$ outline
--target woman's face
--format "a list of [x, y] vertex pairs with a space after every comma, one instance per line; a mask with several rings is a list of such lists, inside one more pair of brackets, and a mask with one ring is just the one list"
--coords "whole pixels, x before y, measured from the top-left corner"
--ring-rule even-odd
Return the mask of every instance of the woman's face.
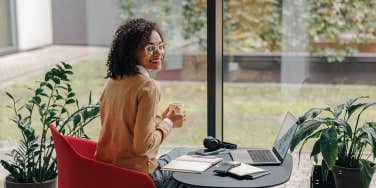
[[157, 71], [161, 69], [164, 56], [165, 47], [161, 38], [161, 37], [157, 31], [153, 30], [151, 34], [150, 38], [145, 47], [140, 48], [137, 53], [136, 56], [138, 64], [143, 66], [146, 70], [151, 71]]

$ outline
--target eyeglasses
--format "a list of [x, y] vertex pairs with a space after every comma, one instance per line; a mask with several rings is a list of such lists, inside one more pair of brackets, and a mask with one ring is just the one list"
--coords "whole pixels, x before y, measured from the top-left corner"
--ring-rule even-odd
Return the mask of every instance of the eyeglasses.
[[150, 44], [145, 46], [145, 50], [146, 54], [150, 56], [157, 50], [160, 52], [158, 53], [164, 53], [165, 51], [165, 49], [167, 45], [166, 43], [162, 43], [158, 44]]

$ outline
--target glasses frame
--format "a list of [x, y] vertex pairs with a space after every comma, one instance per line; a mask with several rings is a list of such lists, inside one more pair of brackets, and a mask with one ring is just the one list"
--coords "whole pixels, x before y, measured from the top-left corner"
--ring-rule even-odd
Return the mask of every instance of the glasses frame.
[[[168, 43], [163, 42], [159, 44], [149, 44], [144, 47], [145, 52], [148, 56], [152, 56], [155, 52], [157, 49], [159, 53], [164, 54], [166, 50], [167, 44]], [[148, 50], [149, 47], [154, 47], [154, 48], [150, 53]], [[163, 46], [163, 49], [160, 49], [161, 46]]]

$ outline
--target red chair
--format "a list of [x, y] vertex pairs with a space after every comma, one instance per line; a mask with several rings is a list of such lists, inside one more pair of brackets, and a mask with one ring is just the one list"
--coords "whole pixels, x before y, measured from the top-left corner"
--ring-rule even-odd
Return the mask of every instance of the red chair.
[[149, 175], [144, 173], [129, 169], [120, 168], [114, 165], [95, 160], [94, 157], [94, 153], [96, 149], [96, 142], [91, 141], [84, 139], [68, 136], [63, 136], [58, 132], [52, 123], [50, 127], [53, 137], [57, 156], [58, 176], [58, 188], [115, 188], [119, 187], [124, 188], [157, 188]]

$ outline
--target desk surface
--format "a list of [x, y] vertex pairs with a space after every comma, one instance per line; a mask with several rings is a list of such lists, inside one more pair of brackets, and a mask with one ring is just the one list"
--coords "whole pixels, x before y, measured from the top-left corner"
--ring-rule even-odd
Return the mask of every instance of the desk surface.
[[[173, 173], [173, 178], [177, 181], [184, 184], [188, 185], [192, 185], [198, 187], [206, 187], [231, 188], [235, 187], [244, 188], [269, 187], [279, 185], [289, 181], [292, 170], [293, 162], [291, 154], [287, 154], [285, 159], [282, 165], [278, 166], [261, 166], [261, 168], [268, 170], [271, 172], [270, 174], [253, 180], [245, 179], [242, 180], [227, 176], [223, 177], [215, 175], [213, 171], [214, 167], [209, 168], [208, 170], [201, 174], [188, 173], [176, 172]], [[233, 160], [229, 154], [216, 155], [228, 161]]]

